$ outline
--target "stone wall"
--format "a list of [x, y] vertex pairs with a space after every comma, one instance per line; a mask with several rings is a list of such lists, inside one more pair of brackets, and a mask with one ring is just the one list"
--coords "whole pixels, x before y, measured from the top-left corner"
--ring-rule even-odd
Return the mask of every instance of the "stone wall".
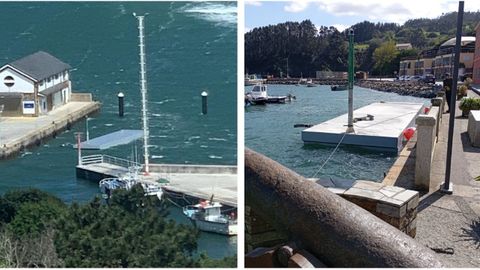
[[419, 194], [417, 191], [409, 190], [399, 187], [387, 186], [377, 182], [357, 180], [350, 189], [328, 188], [333, 192], [339, 195], [349, 201], [363, 208], [411, 237], [415, 237], [416, 233], [416, 218], [419, 199]]

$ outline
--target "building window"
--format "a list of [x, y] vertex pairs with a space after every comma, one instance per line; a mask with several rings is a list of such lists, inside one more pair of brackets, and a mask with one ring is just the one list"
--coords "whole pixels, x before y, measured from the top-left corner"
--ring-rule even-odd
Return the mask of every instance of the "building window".
[[55, 80], [59, 79], [58, 78], [58, 74], [55, 75]]
[[7, 87], [11, 87], [13, 86], [15, 82], [13, 77], [11, 76], [6, 76], [4, 79], [4, 83]]
[[51, 78], [50, 76], [47, 80], [47, 83], [50, 83], [51, 82]]

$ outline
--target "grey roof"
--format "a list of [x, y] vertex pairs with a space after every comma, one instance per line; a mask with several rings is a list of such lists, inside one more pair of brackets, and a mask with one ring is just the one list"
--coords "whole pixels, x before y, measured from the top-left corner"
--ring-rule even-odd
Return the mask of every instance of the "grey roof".
[[55, 57], [43, 51], [39, 51], [35, 53], [15, 61], [9, 64], [11, 66], [25, 73], [33, 78], [38, 81], [42, 80], [71, 68], [71, 66], [61, 61]]

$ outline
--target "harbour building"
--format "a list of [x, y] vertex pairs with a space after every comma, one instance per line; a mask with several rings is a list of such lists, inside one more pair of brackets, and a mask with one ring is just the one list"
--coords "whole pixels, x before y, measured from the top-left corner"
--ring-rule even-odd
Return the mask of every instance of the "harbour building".
[[35, 117], [49, 112], [67, 103], [71, 98], [71, 84], [69, 71], [71, 67], [67, 64], [46, 52], [39, 51], [32, 54], [7, 64], [3, 65], [0, 69], [0, 107], [3, 107], [2, 116], [31, 116]]
[[[437, 47], [423, 51], [417, 56], [411, 56], [402, 58], [399, 67], [399, 76], [416, 76], [414, 75], [423, 76], [430, 74], [434, 75], [437, 80], [441, 80], [446, 73], [453, 74], [454, 50], [456, 38], [452, 38]], [[461, 45], [459, 71], [459, 79], [463, 80], [466, 77], [472, 77], [474, 59], [475, 45], [475, 37], [469, 36], [464, 36], [461, 40]]]
[[475, 29], [476, 33], [475, 50], [473, 64], [473, 83], [478, 84], [480, 84], [480, 23], [478, 23]]

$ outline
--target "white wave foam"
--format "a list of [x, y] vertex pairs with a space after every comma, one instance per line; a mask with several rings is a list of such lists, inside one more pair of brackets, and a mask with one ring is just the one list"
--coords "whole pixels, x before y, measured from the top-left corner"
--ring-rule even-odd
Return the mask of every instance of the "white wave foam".
[[154, 159], [161, 159], [165, 157], [162, 155], [152, 155], [151, 158]]
[[223, 159], [223, 157], [221, 156], [209, 155], [208, 157], [212, 159]]
[[206, 145], [200, 145], [201, 148], [208, 148], [208, 146]]
[[196, 17], [207, 21], [219, 23], [223, 26], [230, 27], [235, 27], [237, 23], [237, 9], [236, 5], [229, 4], [229, 5], [222, 3], [202, 2], [204, 3], [187, 4], [180, 10], [185, 13], [190, 14]]

